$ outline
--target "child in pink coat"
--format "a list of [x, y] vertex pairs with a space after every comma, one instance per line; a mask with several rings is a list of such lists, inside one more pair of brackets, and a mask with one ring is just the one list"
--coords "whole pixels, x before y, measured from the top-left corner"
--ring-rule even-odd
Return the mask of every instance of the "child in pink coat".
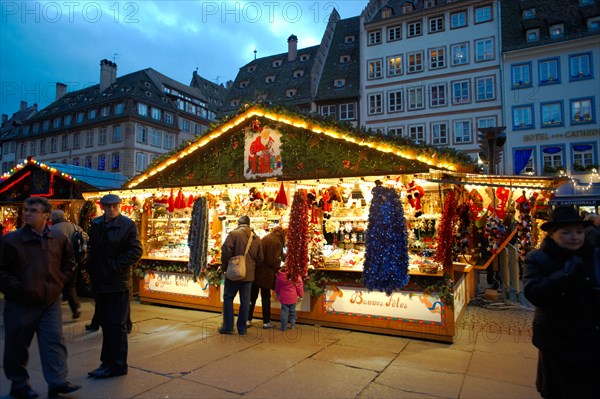
[[287, 274], [287, 269], [284, 265], [277, 273], [276, 278], [275, 292], [281, 304], [281, 330], [285, 331], [287, 327], [288, 317], [291, 325], [291, 329], [295, 329], [296, 315], [296, 303], [303, 298], [303, 282], [299, 276], [297, 282], [290, 281]]

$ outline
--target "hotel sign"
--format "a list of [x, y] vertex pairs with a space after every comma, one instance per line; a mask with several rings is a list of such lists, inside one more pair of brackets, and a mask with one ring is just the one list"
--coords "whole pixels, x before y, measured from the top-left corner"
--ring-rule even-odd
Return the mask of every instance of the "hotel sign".
[[563, 132], [557, 133], [545, 133], [529, 134], [523, 135], [523, 142], [538, 141], [543, 141], [550, 140], [576, 138], [591, 137], [598, 138], [600, 135], [600, 129], [595, 128], [593, 129], [586, 129], [570, 131]]

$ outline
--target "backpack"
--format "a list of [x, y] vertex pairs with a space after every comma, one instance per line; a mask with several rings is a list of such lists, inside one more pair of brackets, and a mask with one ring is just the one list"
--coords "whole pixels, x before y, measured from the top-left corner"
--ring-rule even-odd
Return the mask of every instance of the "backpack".
[[86, 262], [88, 255], [88, 242], [89, 238], [88, 234], [84, 231], [78, 226], [74, 225], [75, 226], [75, 230], [71, 238], [71, 241], [73, 248], [75, 260], [77, 264], [81, 264]]

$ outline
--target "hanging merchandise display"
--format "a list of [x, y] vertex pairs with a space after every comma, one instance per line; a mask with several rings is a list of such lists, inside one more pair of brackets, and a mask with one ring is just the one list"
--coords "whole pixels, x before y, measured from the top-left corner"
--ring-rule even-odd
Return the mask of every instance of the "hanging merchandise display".
[[456, 194], [454, 190], [451, 190], [446, 194], [445, 199], [444, 208], [442, 212], [442, 217], [437, 237], [436, 254], [435, 252], [434, 260], [440, 263], [447, 272], [451, 270], [452, 264], [452, 245], [454, 233], [454, 226], [458, 216], [457, 214], [458, 202]]
[[369, 219], [366, 234], [366, 250], [363, 275], [365, 287], [370, 290], [382, 291], [389, 295], [396, 290], [406, 286], [409, 280], [408, 269], [408, 239], [403, 208], [397, 193], [394, 189], [377, 185], [372, 191], [373, 196], [369, 210]]
[[291, 281], [296, 281], [298, 277], [302, 278], [306, 277], [309, 260], [308, 257], [308, 242], [309, 238], [308, 223], [308, 212], [307, 195], [306, 190], [300, 189], [295, 194], [293, 198], [290, 214], [286, 241], [287, 245], [287, 253], [285, 263], [288, 270], [288, 275]]
[[[139, 226], [145, 254], [135, 271], [140, 278], [140, 300], [217, 311], [222, 310], [221, 244], [243, 215], [250, 217], [250, 226], [258, 237], [263, 237], [275, 227], [286, 228], [285, 264], [293, 278], [303, 277], [306, 289], [304, 298], [298, 306], [298, 322], [451, 341], [455, 333], [455, 326], [474, 291], [474, 268], [483, 267], [495, 254], [486, 250], [490, 244], [487, 236], [474, 234], [477, 224], [497, 218], [496, 212], [504, 210], [507, 218], [511, 215], [512, 179], [530, 183], [528, 178], [501, 179], [492, 176], [477, 182], [478, 176], [464, 173], [474, 165], [465, 155], [424, 145], [415, 146], [410, 140], [370, 135], [305, 115], [300, 115], [274, 107], [252, 106], [210, 129], [195, 141], [158, 160], [145, 172], [131, 180], [118, 194], [133, 204], [131, 209], [141, 208]], [[271, 315], [275, 321], [280, 313], [279, 303], [273, 300]], [[553, 183], [537, 179], [542, 191]], [[91, 199], [102, 197], [103, 192], [88, 194]], [[501, 188], [488, 195], [488, 187]], [[465, 263], [453, 262], [459, 256]], [[254, 312], [260, 312], [260, 299]], [[499, 236], [497, 246], [504, 245]]]
[[201, 196], [194, 201], [192, 213], [192, 218], [188, 236], [188, 244], [190, 249], [190, 253], [188, 265], [188, 269], [193, 272], [194, 281], [206, 271], [208, 248], [208, 235], [209, 215], [206, 197]]

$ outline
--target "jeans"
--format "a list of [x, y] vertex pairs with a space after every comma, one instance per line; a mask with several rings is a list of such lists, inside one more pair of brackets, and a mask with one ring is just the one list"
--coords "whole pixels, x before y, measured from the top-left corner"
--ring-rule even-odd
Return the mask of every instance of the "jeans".
[[259, 292], [260, 290], [261, 298], [263, 323], [270, 323], [271, 319], [270, 315], [271, 299], [271, 290], [268, 288], [260, 287], [253, 283], [251, 289], [251, 294], [249, 310], [248, 316], [248, 320], [252, 320], [253, 316], [254, 309]]
[[27, 369], [29, 354], [29, 347], [36, 333], [40, 357], [44, 378], [51, 390], [67, 382], [67, 351], [62, 330], [62, 320], [61, 301], [57, 300], [54, 304], [46, 306], [14, 303], [10, 301], [5, 301], [4, 316], [5, 337], [4, 370], [7, 379], [12, 381], [12, 389], [19, 389], [29, 385], [29, 375]]
[[252, 281], [233, 281], [225, 279], [224, 287], [223, 308], [223, 323], [222, 328], [224, 331], [231, 332], [233, 331], [234, 318], [233, 309], [233, 300], [239, 291], [240, 299], [240, 304], [237, 322], [237, 329], [239, 333], [245, 333], [247, 328], [246, 324], [248, 317], [250, 298]]
[[284, 332], [287, 328], [288, 318], [291, 325], [293, 327], [295, 326], [296, 318], [296, 303], [292, 304], [281, 304], [281, 325], [280, 329]]

